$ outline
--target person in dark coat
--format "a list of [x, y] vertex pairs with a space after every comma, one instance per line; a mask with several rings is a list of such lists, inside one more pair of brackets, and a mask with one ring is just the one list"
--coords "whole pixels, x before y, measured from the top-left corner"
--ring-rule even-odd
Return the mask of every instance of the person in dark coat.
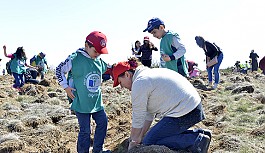
[[255, 51], [253, 49], [250, 54], [249, 58], [251, 58], [252, 63], [251, 61], [252, 68], [252, 72], [255, 71], [257, 71], [258, 67], [258, 63], [257, 58], [258, 58], [260, 57], [256, 54], [258, 53], [253, 52]]
[[139, 52], [137, 53], [142, 54], [141, 61], [144, 66], [151, 67], [152, 63], [152, 51], [155, 50], [153, 51], [158, 51], [157, 46], [156, 48], [152, 42], [151, 43], [148, 36], [145, 36], [144, 38], [144, 42], [142, 46], [141, 45]]

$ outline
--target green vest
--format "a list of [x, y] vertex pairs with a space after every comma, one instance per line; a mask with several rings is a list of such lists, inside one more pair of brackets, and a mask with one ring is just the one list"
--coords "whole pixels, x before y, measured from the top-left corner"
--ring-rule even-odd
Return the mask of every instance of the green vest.
[[186, 75], [187, 77], [188, 75], [188, 67], [186, 62], [185, 59], [184, 54], [181, 58], [174, 60], [166, 62], [162, 60], [162, 54], [166, 54], [170, 56], [173, 55], [174, 52], [172, 48], [171, 47], [173, 39], [173, 36], [179, 37], [179, 35], [178, 34], [174, 34], [170, 32], [167, 32], [165, 36], [161, 39], [160, 46], [160, 52], [161, 56], [160, 61], [160, 67], [165, 68], [167, 68], [175, 71], [178, 72], [178, 69], [177, 62], [181, 63], [181, 67]]
[[240, 64], [240, 68], [245, 68], [245, 65], [241, 63]]
[[46, 58], [44, 58], [46, 57], [42, 58], [38, 55], [36, 55], [35, 61], [34, 61], [36, 66], [40, 66], [43, 67], [43, 71], [46, 72], [47, 72], [47, 68], [45, 64], [46, 62]]
[[27, 59], [23, 58], [21, 60], [17, 58], [17, 55], [16, 54], [12, 54], [14, 55], [14, 60], [13, 58], [10, 64], [10, 68], [12, 73], [22, 74], [26, 72], [26, 65], [25, 67], [26, 60]]
[[103, 60], [99, 58], [95, 59], [88, 58], [83, 55], [79, 52], [76, 52], [71, 55], [72, 61], [71, 78], [72, 76], [73, 81], [73, 85], [76, 90], [74, 93], [75, 97], [72, 103], [71, 108], [71, 109], [80, 113], [92, 113], [97, 112], [103, 109], [104, 108], [103, 106], [101, 90], [102, 74], [106, 71], [107, 67], [107, 65]]

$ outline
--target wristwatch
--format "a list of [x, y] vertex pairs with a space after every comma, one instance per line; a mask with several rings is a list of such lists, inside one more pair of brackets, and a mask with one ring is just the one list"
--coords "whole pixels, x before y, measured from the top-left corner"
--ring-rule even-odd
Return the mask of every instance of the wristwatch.
[[140, 144], [135, 140], [131, 140], [133, 139], [129, 138], [129, 143], [132, 143], [130, 142], [135, 143]]

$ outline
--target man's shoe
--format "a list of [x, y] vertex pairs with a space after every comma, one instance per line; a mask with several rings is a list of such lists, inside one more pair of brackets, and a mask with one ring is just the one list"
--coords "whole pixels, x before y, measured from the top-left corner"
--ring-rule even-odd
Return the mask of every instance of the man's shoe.
[[190, 151], [193, 153], [207, 153], [208, 151], [209, 146], [210, 142], [210, 140], [209, 136], [205, 135], [201, 133], [200, 132], [193, 146], [189, 148], [189, 152]]
[[210, 139], [211, 142], [212, 135], [212, 131], [207, 129], [196, 128], [198, 129], [193, 129], [194, 132], [203, 133], [201, 134], [207, 135]]
[[92, 151], [94, 153], [111, 153], [111, 151], [110, 150], [106, 150], [104, 151], [102, 150], [98, 152]]

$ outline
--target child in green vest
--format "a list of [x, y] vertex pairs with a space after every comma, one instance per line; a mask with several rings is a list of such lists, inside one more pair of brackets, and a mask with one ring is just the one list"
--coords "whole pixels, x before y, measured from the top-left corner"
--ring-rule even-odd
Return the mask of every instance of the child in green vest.
[[147, 31], [152, 34], [155, 38], [161, 39], [160, 44], [160, 52], [161, 56], [160, 61], [160, 67], [165, 68], [167, 68], [175, 71], [179, 73], [184, 77], [188, 77], [188, 68], [184, 55], [186, 52], [185, 46], [180, 42], [179, 34], [168, 31], [165, 30], [165, 25], [163, 21], [158, 18], [153, 18], [149, 20], [147, 27], [143, 32]]
[[[95, 120], [96, 124], [93, 147], [93, 153], [109, 153], [109, 150], [103, 152], [103, 146], [104, 140], [106, 136], [107, 126], [107, 117], [103, 106], [101, 90], [102, 75], [107, 69], [107, 65], [99, 56], [102, 54], [108, 54], [107, 50], [106, 45], [107, 40], [105, 35], [98, 31], [94, 31], [89, 34], [86, 38], [85, 44], [85, 48], [81, 48], [69, 56], [65, 61], [60, 63], [56, 68], [56, 75], [60, 84], [64, 89], [67, 93], [68, 97], [72, 99], [71, 109], [74, 110], [78, 120], [80, 130], [79, 131], [77, 145], [77, 151], [81, 153], [89, 153], [90, 142], [90, 132], [91, 134], [90, 121], [91, 117]], [[69, 78], [67, 80], [64, 74], [68, 73]]]
[[41, 51], [38, 55], [34, 55], [30, 60], [30, 65], [37, 67], [38, 67], [38, 72], [39, 72], [41, 76], [41, 80], [45, 79], [44, 78], [44, 74], [48, 71], [48, 66], [47, 61], [45, 55], [46, 57], [46, 54], [42, 52]]
[[4, 55], [9, 58], [11, 58], [10, 64], [9, 67], [12, 74], [15, 80], [14, 82], [13, 88], [18, 89], [16, 90], [20, 91], [22, 86], [24, 85], [25, 81], [24, 74], [26, 71], [27, 67], [29, 67], [35, 69], [37, 68], [32, 66], [31, 66], [26, 63], [27, 58], [26, 55], [25, 51], [24, 51], [23, 47], [18, 47], [15, 53], [11, 54], [7, 54], [6, 51], [6, 46], [3, 46], [4, 51]]

